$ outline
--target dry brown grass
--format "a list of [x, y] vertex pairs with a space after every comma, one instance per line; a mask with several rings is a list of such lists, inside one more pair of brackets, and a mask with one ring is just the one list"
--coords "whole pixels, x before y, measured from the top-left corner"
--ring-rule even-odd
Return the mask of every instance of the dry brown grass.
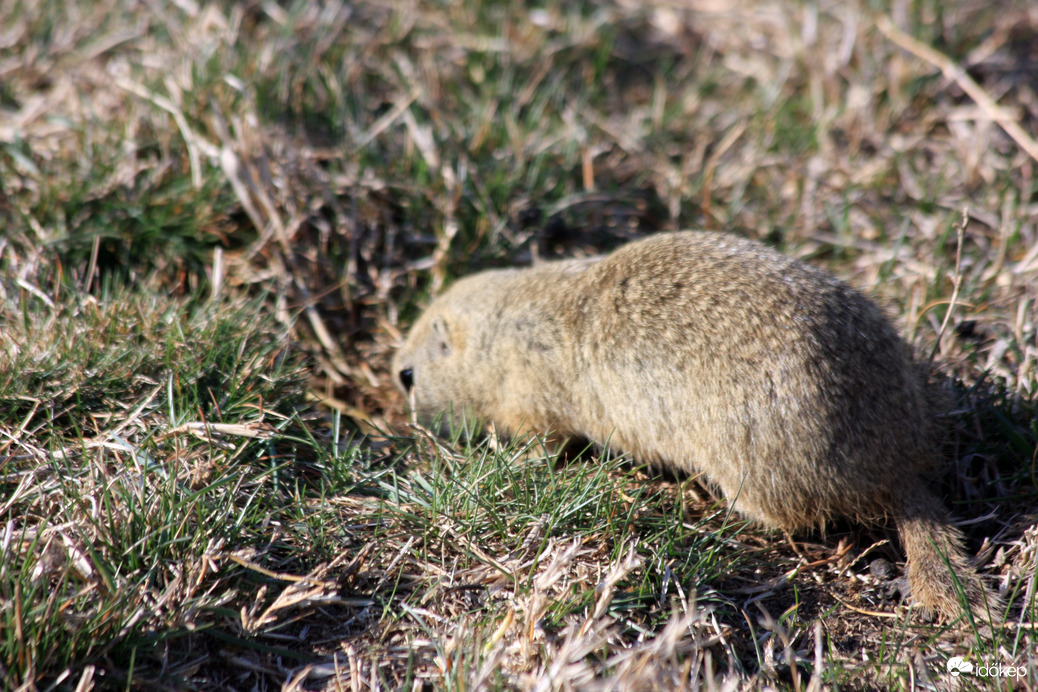
[[[1038, 689], [1034, 618], [1038, 533], [1035, 528], [1035, 398], [1038, 393], [1038, 184], [1032, 138], [1038, 122], [1038, 13], [1031, 3], [933, 2], [627, 2], [544, 8], [395, 2], [198, 5], [103, 0], [68, 4], [0, 0], [0, 296], [3, 300], [0, 534], [0, 612], [8, 626], [1, 672], [8, 687], [147, 686], [253, 689], [482, 688], [584, 689], [791, 689], [985, 686], [944, 672], [948, 656], [1030, 668], [1019, 689]], [[945, 488], [985, 572], [1014, 602], [996, 643], [920, 623], [903, 606], [884, 570], [901, 556], [879, 530], [838, 527], [828, 536], [785, 538], [734, 524], [699, 485], [651, 478], [613, 461], [576, 461], [557, 469], [535, 454], [442, 444], [412, 430], [386, 370], [391, 351], [428, 294], [460, 274], [490, 265], [604, 250], [645, 232], [686, 227], [720, 228], [766, 240], [837, 273], [883, 301], [913, 344], [958, 378]], [[242, 369], [239, 406], [189, 401], [225, 424], [261, 427], [220, 430], [194, 414], [177, 420], [162, 406], [182, 403], [168, 376], [211, 378], [157, 356], [132, 369], [82, 355], [75, 344], [109, 328], [105, 349], [123, 339], [180, 324], [175, 301], [165, 317], [106, 287], [120, 282], [154, 297], [257, 295], [268, 307], [250, 322], [270, 337], [280, 324], [311, 367], [309, 392], [318, 403], [300, 418], [288, 395], [265, 393], [272, 350]], [[74, 532], [92, 501], [132, 519], [132, 489], [164, 507], [138, 516], [157, 531], [205, 509], [224, 521], [256, 520], [237, 536], [198, 521], [190, 549], [160, 542], [132, 559], [105, 541], [101, 526]], [[43, 657], [74, 625], [32, 627], [20, 593], [80, 591], [69, 607], [125, 589], [87, 656], [65, 663]], [[187, 343], [218, 345], [228, 333], [199, 329], [168, 342], [204, 361]], [[215, 478], [241, 494], [192, 505]], [[42, 339], [32, 323], [69, 325], [67, 343]], [[150, 475], [142, 451], [171, 471], [168, 483]], [[290, 458], [290, 480], [262, 464]], [[32, 353], [43, 375], [14, 371]], [[60, 481], [62, 474], [89, 480], [77, 489]], [[64, 382], [55, 363], [77, 363]], [[378, 434], [345, 441], [344, 430]]]

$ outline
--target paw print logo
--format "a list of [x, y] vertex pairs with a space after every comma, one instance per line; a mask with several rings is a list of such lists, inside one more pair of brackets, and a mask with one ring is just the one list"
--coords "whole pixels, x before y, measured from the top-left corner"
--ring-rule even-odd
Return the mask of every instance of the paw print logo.
[[972, 663], [964, 660], [960, 657], [951, 657], [946, 664], [947, 672], [956, 677], [960, 676], [962, 674], [972, 673], [974, 669]]

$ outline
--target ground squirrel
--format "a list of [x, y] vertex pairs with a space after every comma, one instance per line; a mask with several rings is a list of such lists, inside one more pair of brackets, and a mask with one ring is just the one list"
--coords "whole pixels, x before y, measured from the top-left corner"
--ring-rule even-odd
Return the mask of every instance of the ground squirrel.
[[704, 473], [746, 517], [790, 531], [820, 526], [835, 516], [864, 521], [895, 518], [908, 560], [908, 582], [916, 603], [949, 619], [962, 613], [956, 591], [963, 589], [973, 612], [984, 619], [998, 608], [996, 598], [979, 583], [941, 501], [931, 489], [936, 464], [935, 397], [924, 370], [878, 308], [864, 296], [828, 274], [753, 241], [715, 232], [680, 232], [649, 236], [601, 257], [553, 262], [522, 269], [492, 270], [460, 280], [429, 306], [410, 332], [393, 365], [400, 386], [410, 397], [420, 421], [478, 416], [509, 436], [532, 433], [582, 437], [629, 453], [636, 459], [682, 471]]

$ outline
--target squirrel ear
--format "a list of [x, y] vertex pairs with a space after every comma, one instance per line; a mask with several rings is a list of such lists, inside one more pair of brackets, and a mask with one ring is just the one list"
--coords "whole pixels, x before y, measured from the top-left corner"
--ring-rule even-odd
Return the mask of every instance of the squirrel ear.
[[440, 351], [443, 356], [448, 356], [452, 351], [450, 340], [450, 331], [445, 321], [441, 316], [436, 316], [432, 323], [432, 329], [439, 343]]

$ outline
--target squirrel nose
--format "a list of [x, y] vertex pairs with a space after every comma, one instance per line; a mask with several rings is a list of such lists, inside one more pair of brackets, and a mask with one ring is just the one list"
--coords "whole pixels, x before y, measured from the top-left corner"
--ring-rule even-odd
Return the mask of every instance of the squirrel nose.
[[413, 387], [414, 382], [413, 375], [413, 368], [404, 368], [398, 374], [399, 380], [406, 392], [410, 392]]

